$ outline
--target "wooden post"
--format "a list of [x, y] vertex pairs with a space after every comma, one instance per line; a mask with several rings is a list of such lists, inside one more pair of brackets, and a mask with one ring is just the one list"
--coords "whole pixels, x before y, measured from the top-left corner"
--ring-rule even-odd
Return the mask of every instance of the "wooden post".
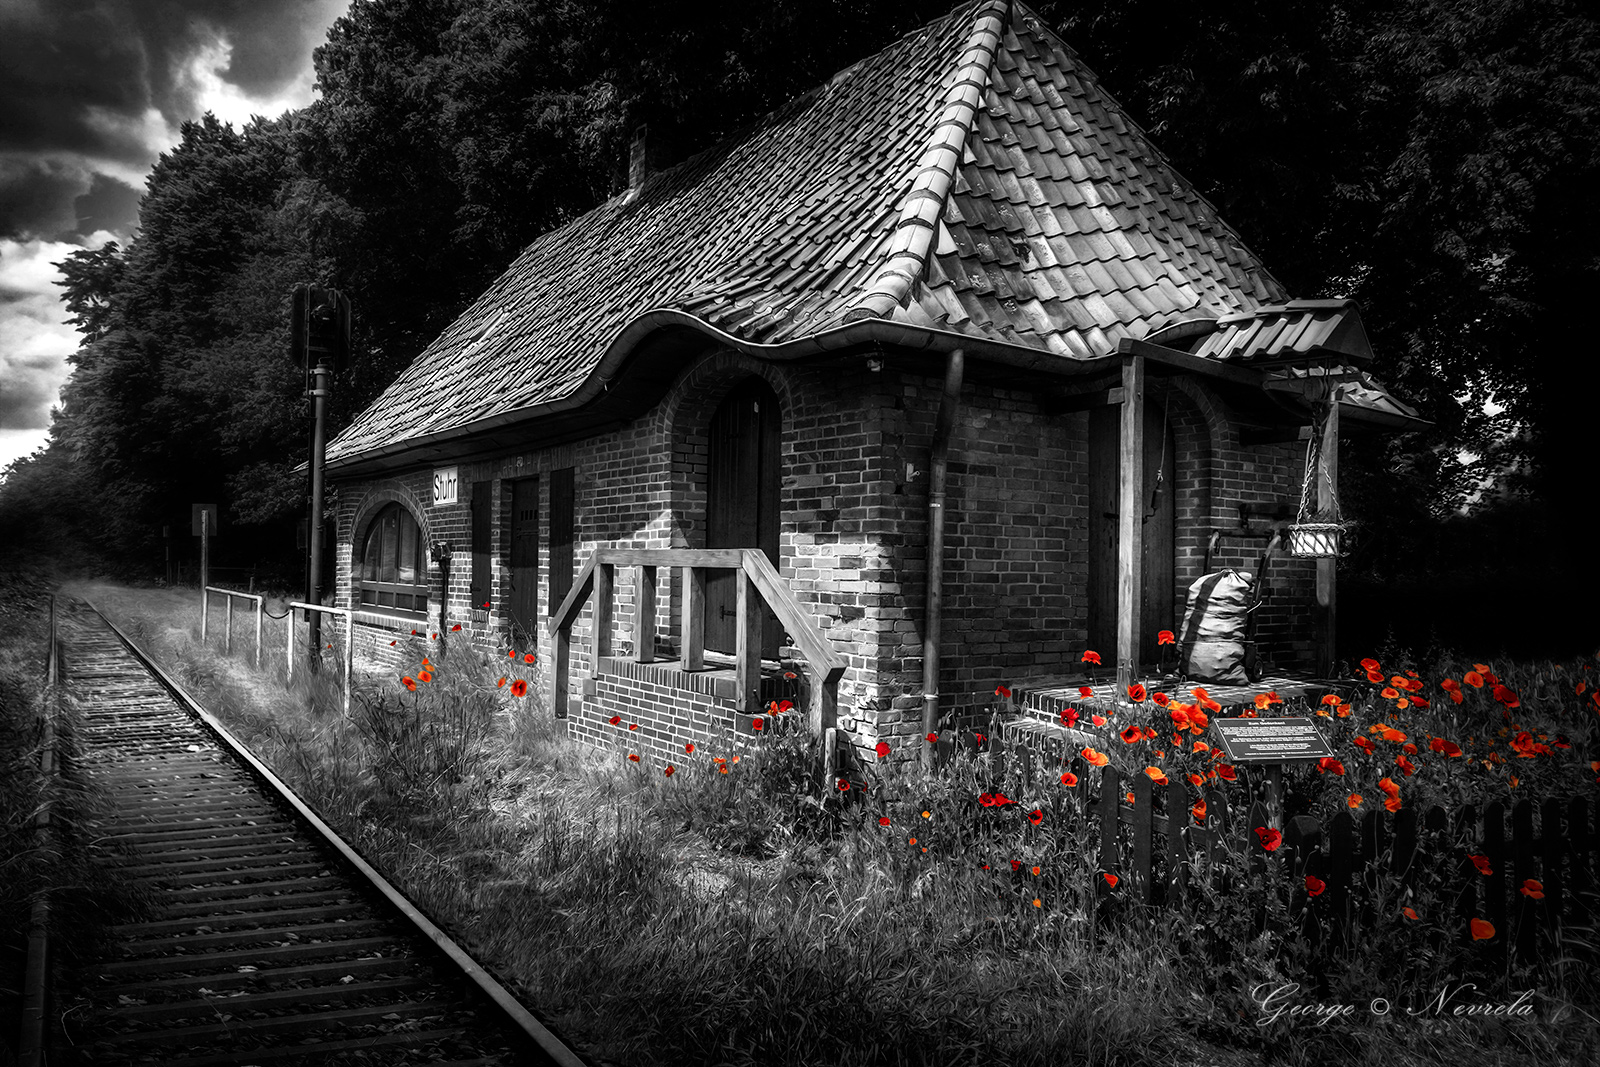
[[1283, 775], [1284, 765], [1280, 763], [1271, 763], [1266, 766], [1266, 805], [1270, 827], [1281, 830], [1283, 824], [1282, 815]]
[[750, 577], [742, 569], [735, 572], [736, 588], [736, 618], [737, 630], [736, 653], [736, 682], [741, 710], [749, 714], [759, 707], [760, 657], [762, 642], [762, 623], [759, 596]]
[[592, 609], [591, 656], [590, 671], [591, 677], [598, 675], [600, 659], [611, 655], [612, 590], [615, 564], [601, 563], [594, 568], [594, 581]]
[[636, 661], [642, 663], [655, 663], [656, 616], [656, 593], [657, 571], [656, 566], [642, 565], [637, 568], [636, 581], [634, 643]]
[[811, 682], [811, 695], [809, 711], [810, 725], [813, 732], [818, 734], [834, 729], [837, 721], [837, 682], [829, 682], [826, 673], [819, 669], [814, 669], [810, 672]]
[[704, 613], [706, 578], [704, 570], [695, 566], [683, 566], [682, 571], [682, 616], [681, 620], [682, 642], [682, 668], [686, 671], [698, 671], [704, 668]]
[[557, 628], [554, 637], [554, 659], [552, 705], [555, 719], [563, 719], [567, 717], [571, 651], [571, 629], [569, 624]]
[[[1316, 599], [1313, 614], [1316, 671], [1321, 678], [1332, 678], [1335, 652], [1336, 620], [1336, 558], [1329, 557], [1316, 560]], [[1317, 503], [1319, 511], [1324, 513], [1333, 506], [1337, 491], [1338, 445], [1338, 401], [1341, 387], [1334, 386], [1320, 448], [1319, 470], [1316, 475]]]
[[1144, 357], [1135, 355], [1126, 358], [1122, 367], [1123, 398], [1119, 442], [1119, 508], [1116, 699], [1122, 704], [1137, 672], [1141, 613], [1141, 565], [1144, 468], [1144, 404], [1145, 374]]

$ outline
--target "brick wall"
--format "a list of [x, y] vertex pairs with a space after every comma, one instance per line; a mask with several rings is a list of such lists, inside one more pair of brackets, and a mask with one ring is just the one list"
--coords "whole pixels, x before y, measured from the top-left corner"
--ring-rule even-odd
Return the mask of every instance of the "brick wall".
[[[782, 410], [782, 477], [779, 573], [848, 666], [839, 691], [839, 722], [862, 752], [883, 738], [911, 757], [921, 733], [929, 448], [941, 390], [939, 360], [926, 375], [872, 369], [863, 361], [830, 366], [768, 365], [726, 350], [690, 362], [658, 405], [626, 427], [576, 443], [459, 464], [460, 500], [433, 508], [431, 467], [339, 486], [339, 605], [349, 606], [352, 558], [376, 512], [398, 500], [416, 517], [428, 542], [447, 541], [455, 548], [447, 591], [439, 564], [430, 562], [430, 646], [444, 605], [446, 648], [464, 642], [502, 658], [510, 642], [507, 608], [511, 480], [539, 475], [539, 630], [533, 650], [548, 665], [553, 642], [546, 626], [550, 576], [549, 475], [567, 466], [575, 470], [575, 572], [597, 547], [704, 547], [709, 420], [724, 395], [747, 375], [760, 375], [775, 390]], [[945, 618], [939, 693], [950, 722], [982, 716], [997, 684], [1077, 669], [1087, 627], [1087, 414], [1046, 415], [1034, 393], [967, 383], [951, 449], [946, 518]], [[1240, 448], [1226, 405], [1201, 384], [1183, 380], [1150, 392], [1168, 411], [1178, 457], [1172, 484], [1177, 512], [1177, 619], [1188, 584], [1198, 577], [1210, 527], [1235, 523], [1238, 501], [1291, 501], [1298, 494], [1300, 454], [1295, 446]], [[615, 739], [605, 718], [637, 707], [643, 750], [665, 760], [687, 740], [713, 745], [719, 731], [731, 737], [733, 700], [664, 681], [660, 666], [604, 673], [589, 686], [592, 607], [585, 607], [573, 628], [570, 689], [572, 735], [602, 745]], [[1275, 561], [1260, 630], [1264, 654], [1277, 660], [1309, 650], [1309, 563]], [[492, 593], [487, 611], [468, 603], [472, 483], [488, 481], [492, 495]], [[657, 574], [658, 657], [678, 655], [681, 588], [675, 569]], [[409, 669], [402, 626], [358, 626], [358, 657]], [[631, 568], [617, 572], [611, 649], [620, 662], [631, 652], [635, 598]], [[1254, 568], [1259, 544], [1226, 540], [1211, 564]]]

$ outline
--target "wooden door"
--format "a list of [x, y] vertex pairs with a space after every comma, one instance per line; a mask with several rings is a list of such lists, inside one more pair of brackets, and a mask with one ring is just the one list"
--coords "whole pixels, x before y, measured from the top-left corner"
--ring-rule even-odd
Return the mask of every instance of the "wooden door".
[[[706, 548], [753, 547], [762, 548], [775, 567], [779, 558], [779, 515], [781, 415], [777, 396], [763, 379], [751, 378], [734, 388], [713, 414], [709, 427], [706, 532]], [[732, 655], [736, 652], [736, 573], [711, 571], [707, 576], [705, 606], [705, 648]], [[763, 658], [776, 658], [782, 635], [771, 611], [763, 611]]]
[[538, 477], [515, 480], [511, 485], [511, 502], [509, 578], [509, 610], [513, 645], [531, 650], [536, 639], [537, 627], [539, 540]]
[[[1163, 416], [1157, 404], [1147, 401], [1145, 410], [1144, 487], [1140, 505], [1143, 513], [1141, 547], [1141, 618], [1137, 628], [1140, 663], [1152, 668], [1158, 660], [1157, 635], [1160, 629], [1176, 630], [1174, 615], [1175, 549], [1175, 449], [1170, 429], [1163, 435]], [[1115, 664], [1117, 652], [1117, 585], [1120, 449], [1120, 407], [1109, 405], [1091, 410], [1089, 424], [1089, 534], [1088, 647], [1100, 653], [1107, 668]], [[1151, 508], [1158, 468], [1165, 472], [1162, 492]]]

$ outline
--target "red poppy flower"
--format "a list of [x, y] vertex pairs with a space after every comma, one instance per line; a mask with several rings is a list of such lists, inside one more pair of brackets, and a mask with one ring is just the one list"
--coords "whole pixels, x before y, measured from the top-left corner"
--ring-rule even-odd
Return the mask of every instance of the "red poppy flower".
[[1408, 906], [1402, 909], [1406, 917], [1414, 921], [1419, 920], [1420, 916], [1418, 914], [1413, 908]]
[[1338, 705], [1341, 701], [1339, 695], [1332, 693], [1327, 693], [1321, 699], [1321, 704], [1333, 706]]
[[1199, 788], [1203, 785], [1205, 778], [1196, 773], [1191, 773], [1186, 776], [1186, 780], [1194, 787]]
[[1099, 653], [1091, 650], [1084, 653], [1081, 661], [1087, 663], [1094, 665], [1101, 665], [1101, 658]]
[[1175, 636], [1172, 631], [1163, 629], [1158, 632], [1158, 645], [1164, 645], [1175, 644]]
[[533, 663], [537, 660], [535, 654], [530, 652], [525, 654], [523, 658], [525, 663]]
[[1012, 694], [1011, 690], [1007, 687], [1003, 685], [999, 685], [995, 691], [996, 695], [1005, 698], [1010, 698]]
[[1044, 817], [1041, 809], [1036, 809], [1027, 815], [1029, 820], [1035, 827], [1042, 823]]
[[850, 784], [848, 780], [843, 778], [839, 778], [836, 783], [838, 791], [848, 791], [850, 787]]
[[1352, 737], [1352, 743], [1369, 754], [1373, 753], [1374, 747], [1372, 743], [1368, 738], [1361, 736]]
[[1402, 770], [1404, 775], [1408, 777], [1414, 774], [1416, 767], [1404, 754], [1396, 757], [1396, 763]]
[[891, 819], [887, 816], [881, 816], [878, 821], [880, 826], [887, 826], [891, 825]]
[[1131, 805], [1135, 804], [1135, 794], [1131, 791], [1127, 791], [1124, 796], [1127, 803]]
[[1121, 738], [1126, 743], [1134, 743], [1143, 739], [1143, 731], [1140, 726], [1130, 725], [1121, 732]]
[[1539, 881], [1532, 879], [1526, 879], [1519, 889], [1520, 893], [1533, 899], [1544, 899], [1544, 894], [1542, 890], [1542, 885]]
[[778, 712], [786, 712], [794, 710], [795, 706], [792, 701], [786, 699], [779, 702], [778, 707]]
[[1262, 848], [1267, 851], [1276, 851], [1282, 840], [1282, 835], [1280, 831], [1266, 827], [1258, 827], [1253, 830], [1260, 840]]
[[1209, 719], [1205, 712], [1197, 707], [1191, 707], [1188, 712], [1189, 726], [1192, 733], [1202, 732], [1209, 724]]
[[1369, 671], [1367, 674], [1368, 681], [1379, 684], [1383, 683], [1385, 679], [1383, 675], [1377, 671]]
[[756, 717], [752, 719], [751, 726], [753, 731], [760, 732], [764, 726], [764, 720], [760, 717]]
[[1500, 684], [1495, 684], [1491, 692], [1494, 698], [1508, 708], [1515, 708], [1520, 707], [1520, 699], [1515, 692]]
[[525, 697], [527, 693], [528, 687], [527, 683], [524, 679], [518, 678], [511, 683], [511, 691], [514, 696], [520, 698]]
[[1088, 686], [1080, 686], [1078, 691], [1081, 699], [1090, 699], [1093, 695], [1093, 689]]
[[1351, 793], [1347, 799], [1347, 806], [1352, 809], [1358, 808], [1362, 803], [1364, 798], [1359, 794]]
[[396, 646], [397, 642], [393, 640], [389, 643], [391, 647]]
[[1484, 684], [1484, 678], [1476, 671], [1469, 671], [1463, 676], [1463, 681], [1475, 688], [1481, 689]]
[[417, 676], [417, 680], [422, 683], [428, 683], [432, 681], [432, 676], [431, 672], [425, 670], [419, 672]]
[[456, 632], [462, 630], [462, 625], [458, 623], [451, 627], [452, 632]]
[[695, 746], [693, 742], [685, 743], [685, 750], [686, 754], [692, 754], [695, 750]]
[[1318, 760], [1317, 769], [1323, 773], [1333, 773], [1340, 776], [1345, 775], [1345, 769], [1342, 763], [1338, 760], [1331, 757], [1323, 757]]
[[1314, 897], [1319, 895], [1325, 890], [1326, 886], [1325, 882], [1315, 876], [1309, 875], [1305, 875], [1305, 884], [1308, 897]]
[[1145, 701], [1147, 697], [1147, 691], [1144, 685], [1140, 683], [1134, 683], [1128, 687], [1127, 693], [1130, 700], [1134, 703], [1141, 703]]
[[422, 636], [419, 632], [414, 629], [410, 632], [412, 636]]
[[1109, 757], [1091, 747], [1087, 747], [1082, 750], [1081, 754], [1086, 761], [1092, 765], [1098, 767], [1105, 767], [1109, 762]]
[[997, 791], [994, 795], [996, 806], [1016, 805], [1016, 801]]
[[1402, 751], [1409, 755], [1415, 755], [1418, 751], [1418, 746], [1414, 743], [1409, 742], [1402, 746]]
[[1063, 724], [1068, 727], [1074, 727], [1079, 717], [1079, 712], [1070, 708], [1063, 711], [1060, 716]]
[[1102, 876], [1109, 888], [1114, 889], [1119, 880], [1117, 875], [1109, 873], [1103, 873]]
[[1378, 661], [1369, 657], [1361, 660], [1360, 665], [1366, 670], [1371, 671], [1378, 670], [1380, 665]]
[[1495, 928], [1490, 922], [1477, 918], [1472, 918], [1469, 923], [1473, 940], [1485, 940], [1492, 939], [1495, 935]]
[[1482, 875], [1487, 876], [1493, 874], [1490, 859], [1485, 855], [1469, 855], [1469, 859]]
[[1197, 739], [1193, 744], [1192, 751], [1198, 753], [1208, 752], [1211, 751], [1211, 747], [1206, 743]]
[[506, 677], [502, 676], [497, 682], [497, 688], [503, 688], [508, 680]]
[[1237, 776], [1235, 768], [1231, 765], [1225, 764], [1219, 764], [1217, 768], [1217, 773], [1220, 778], [1229, 781], [1233, 781], [1237, 780]]
[[928, 744], [935, 744], [937, 740], [937, 733], [931, 732], [924, 737]]
[[1151, 697], [1158, 705], [1164, 708], [1170, 706], [1171, 698], [1165, 692], [1155, 692]]
[[667, 777], [671, 777], [675, 772], [675, 766], [671, 765], [667, 765], [664, 769], [664, 775]]
[[1091, 716], [1091, 723], [1097, 727], [1103, 727], [1106, 723], [1106, 717], [1096, 714]]
[[1075, 787], [1078, 783], [1078, 778], [1075, 773], [1068, 771], [1061, 774], [1061, 782], [1068, 787]]
[[974, 735], [978, 744], [982, 744], [987, 740], [987, 736], [980, 732], [975, 732]]
[[1204, 825], [1207, 809], [1207, 805], [1205, 799], [1199, 799], [1190, 808], [1191, 814], [1197, 824]]
[[1013, 858], [1010, 862], [1013, 872], [1019, 871], [1021, 867], [1021, 862]]
[[885, 758], [889, 755], [891, 750], [890, 745], [886, 742], [880, 740], [875, 747], [876, 754], [880, 759]]
[[1386, 687], [1380, 691], [1380, 695], [1386, 699], [1395, 699], [1399, 697], [1399, 693], [1391, 687]]
[[1440, 687], [1448, 691], [1459, 690], [1460, 683], [1450, 678], [1446, 678], [1440, 682]]
[[631, 731], [636, 731], [639, 729], [639, 725], [636, 723], [631, 723], [628, 728]]
[[1378, 783], [1379, 787], [1386, 793], [1393, 797], [1398, 796], [1400, 792], [1400, 786], [1388, 777], [1382, 777]]
[[994, 794], [987, 792], [982, 792], [978, 798], [980, 805], [987, 807], [995, 806], [996, 802]]
[[1253, 702], [1258, 710], [1265, 710], [1268, 706], [1270, 702], [1265, 693], [1255, 694]]
[[638, 754], [634, 753], [630, 753], [628, 756], [629, 761], [637, 763], [640, 762], [640, 758]]
[[415, 691], [417, 687], [416, 681], [411, 676], [406, 676], [402, 678], [402, 685], [406, 687], [408, 690]]
[[1168, 784], [1169, 780], [1163, 770], [1154, 766], [1147, 766], [1142, 772], [1148, 777], [1157, 784]]

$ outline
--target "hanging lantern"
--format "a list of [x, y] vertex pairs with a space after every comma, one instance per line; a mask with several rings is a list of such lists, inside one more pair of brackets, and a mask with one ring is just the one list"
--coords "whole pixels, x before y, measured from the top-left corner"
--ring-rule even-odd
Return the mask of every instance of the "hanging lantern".
[[1325, 439], [1337, 450], [1337, 418], [1338, 390], [1336, 386], [1329, 393], [1326, 400], [1313, 406], [1313, 417], [1300, 503], [1296, 521], [1287, 528], [1290, 555], [1304, 558], [1334, 558], [1340, 554], [1342, 535], [1346, 527], [1340, 516], [1336, 484], [1332, 473], [1336, 468], [1336, 456], [1324, 457]]

